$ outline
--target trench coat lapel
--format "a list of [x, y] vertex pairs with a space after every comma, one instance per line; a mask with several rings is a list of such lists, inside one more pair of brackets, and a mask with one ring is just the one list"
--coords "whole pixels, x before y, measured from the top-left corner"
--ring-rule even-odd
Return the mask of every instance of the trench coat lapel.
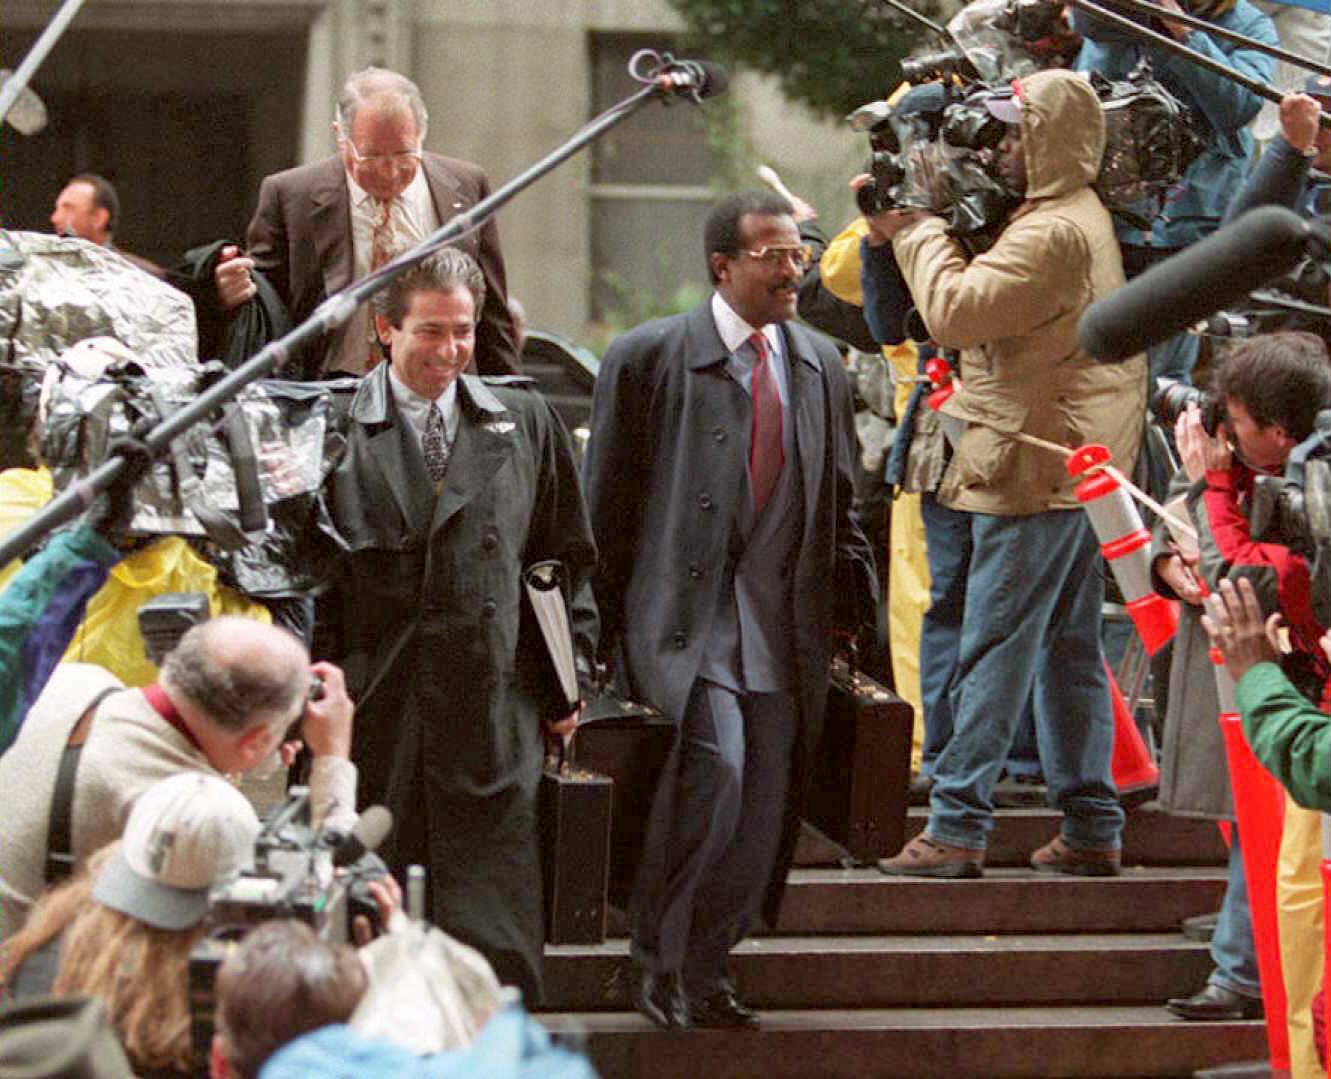
[[386, 490], [412, 533], [422, 532], [429, 523], [432, 500], [428, 475], [414, 435], [397, 412], [388, 383], [388, 366], [385, 362], [363, 380], [351, 407], [352, 418], [363, 426], [366, 481], [361, 488], [366, 491]]
[[513, 454], [518, 437], [514, 420], [499, 400], [477, 376], [461, 375], [458, 398], [461, 417], [444, 480], [444, 484], [436, 505], [431, 525], [431, 533], [437, 532], [458, 512], [489, 486], [496, 472]]
[[340, 159], [334, 159], [333, 165], [310, 191], [311, 208], [310, 219], [311, 231], [318, 254], [318, 265], [322, 267], [324, 290], [325, 295], [331, 295], [351, 283], [354, 270], [354, 259], [351, 225], [350, 201], [345, 174]]
[[794, 413], [797, 456], [802, 474], [806, 531], [818, 519], [818, 506], [828, 437], [824, 377], [820, 360], [802, 335], [788, 324], [782, 327], [790, 363], [792, 409]]

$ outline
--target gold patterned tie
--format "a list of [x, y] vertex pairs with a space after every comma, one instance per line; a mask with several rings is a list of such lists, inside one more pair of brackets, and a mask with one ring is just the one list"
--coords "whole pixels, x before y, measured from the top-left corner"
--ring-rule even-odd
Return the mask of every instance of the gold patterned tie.
[[[393, 251], [392, 200], [376, 204], [377, 215], [372, 228], [370, 252], [370, 272], [377, 270], [391, 259]], [[369, 337], [366, 370], [370, 370], [382, 360], [383, 356], [376, 333], [372, 315], [369, 321]]]

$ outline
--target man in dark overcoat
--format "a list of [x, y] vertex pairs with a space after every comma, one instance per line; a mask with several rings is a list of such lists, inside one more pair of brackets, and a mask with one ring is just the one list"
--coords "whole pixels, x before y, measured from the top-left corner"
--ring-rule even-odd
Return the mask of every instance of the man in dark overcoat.
[[376, 297], [376, 325], [391, 354], [359, 386], [350, 405], [346, 451], [324, 486], [328, 524], [344, 554], [336, 576], [339, 653], [361, 725], [353, 746], [364, 803], [383, 802], [395, 817], [385, 856], [396, 872], [418, 862], [428, 869], [430, 917], [440, 927], [482, 951], [505, 983], [521, 986], [530, 1005], [539, 1001], [543, 927], [536, 802], [546, 733], [566, 733], [574, 722], [544, 690], [549, 653], [523, 612], [523, 568], [550, 558], [563, 564], [576, 644], [590, 657], [597, 625], [589, 582], [595, 554], [568, 435], [543, 397], [514, 380], [467, 375], [485, 283], [472, 258], [450, 247], [403, 275]]
[[875, 593], [872, 558], [852, 507], [853, 418], [849, 386], [834, 346], [793, 323], [799, 281], [808, 259], [787, 201], [757, 191], [722, 201], [709, 216], [704, 239], [715, 294], [691, 312], [646, 323], [615, 342], [605, 356], [595, 390], [584, 482], [599, 553], [596, 596], [603, 620], [602, 652], [611, 656], [619, 688], [679, 722], [680, 734], [657, 791], [631, 906], [632, 954], [639, 966], [636, 1004], [660, 1026], [751, 1026], [757, 1017], [739, 1001], [727, 971], [727, 954], [763, 911], [772, 919], [793, 848], [805, 759], [821, 728], [834, 624], [850, 631], [872, 618]]

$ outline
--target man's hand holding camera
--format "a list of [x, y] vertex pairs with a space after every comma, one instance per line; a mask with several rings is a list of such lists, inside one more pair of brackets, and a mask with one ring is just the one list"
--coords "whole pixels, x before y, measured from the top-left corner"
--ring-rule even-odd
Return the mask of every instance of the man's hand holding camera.
[[1194, 483], [1204, 478], [1208, 471], [1228, 471], [1232, 463], [1232, 453], [1229, 443], [1229, 434], [1224, 423], [1219, 424], [1214, 437], [1207, 434], [1203, 424], [1201, 411], [1195, 402], [1190, 402], [1179, 416], [1175, 426], [1175, 435], [1181, 461], [1189, 479]]
[[313, 755], [346, 758], [350, 757], [354, 705], [346, 690], [345, 676], [340, 668], [328, 662], [320, 661], [311, 665], [311, 672], [318, 676], [323, 686], [322, 697], [308, 700], [302, 726], [304, 739]]

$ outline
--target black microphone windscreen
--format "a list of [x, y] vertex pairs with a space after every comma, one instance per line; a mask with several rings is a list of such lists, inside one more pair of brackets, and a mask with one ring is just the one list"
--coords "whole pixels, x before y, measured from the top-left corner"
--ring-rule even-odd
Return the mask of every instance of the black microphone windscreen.
[[1245, 297], [1250, 292], [1290, 271], [1306, 253], [1310, 232], [1307, 222], [1284, 207], [1266, 206], [1250, 209], [1233, 222], [1139, 275], [1118, 291], [1091, 304], [1079, 320], [1078, 335], [1083, 348], [1098, 360], [1123, 361]]
[[703, 82], [699, 90], [699, 97], [706, 98], [715, 96], [725, 91], [729, 83], [729, 72], [722, 64], [700, 59], [697, 63], [703, 74]]

